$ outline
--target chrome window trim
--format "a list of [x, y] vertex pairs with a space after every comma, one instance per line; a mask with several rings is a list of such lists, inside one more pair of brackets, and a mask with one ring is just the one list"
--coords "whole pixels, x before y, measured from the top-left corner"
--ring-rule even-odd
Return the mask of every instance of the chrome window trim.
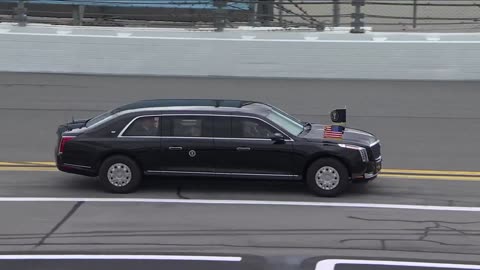
[[[157, 111], [161, 111], [184, 110], [205, 110], [218, 108], [214, 106], [159, 106], [157, 107], [148, 107], [131, 109], [120, 111], [111, 115], [104, 119], [88, 127], [89, 128], [97, 126], [114, 118], [131, 113], [146, 112]], [[290, 115], [289, 114], [278, 108], [272, 105], [265, 103], [257, 102], [260, 104], [266, 105], [268, 107], [281, 111], [286, 114]], [[225, 115], [228, 116], [234, 116], [232, 115]], [[113, 108], [110, 112], [114, 110]], [[187, 113], [186, 113], [188, 115], [192, 115]], [[292, 117], [296, 119], [293, 115]], [[212, 115], [215, 116], [216, 114]], [[229, 107], [223, 107], [228, 108]], [[201, 114], [204, 115], [206, 114]], [[242, 117], [244, 116], [239, 116]]]
[[242, 138], [226, 137], [213, 137], [214, 139], [225, 140], [237, 140], [254, 141], [272, 141], [271, 139], [261, 138]]
[[135, 137], [149, 138], [156, 137], [161, 137], [159, 136], [123, 136], [123, 134], [130, 126], [133, 122], [140, 118], [149, 117], [161, 117], [161, 116], [156, 114], [154, 115], [142, 115], [135, 117], [130, 121], [129, 122], [120, 132], [117, 137], [117, 138], [124, 137], [128, 138]]
[[196, 139], [211, 140], [214, 138], [212, 137], [193, 137], [177, 136], [159, 136], [156, 138], [173, 139]]
[[160, 136], [123, 136], [121, 137], [116, 137], [119, 138], [134, 138], [149, 139], [155, 139], [164, 138]]
[[[94, 124], [87, 127], [84, 127], [88, 129], [93, 128], [101, 124], [110, 120], [119, 116], [118, 114], [113, 114], [109, 116]], [[88, 121], [87, 122], [88, 124]]]
[[168, 173], [189, 174], [200, 174], [221, 175], [228, 175], [249, 176], [265, 176], [286, 177], [297, 177], [300, 175], [280, 174], [271, 174], [251, 173], [234, 173], [216, 172], [212, 172], [190, 171], [186, 171], [166, 170], [148, 170], [145, 172], [150, 173]]
[[[176, 110], [199, 109], [199, 106], [168, 106], [170, 107], [150, 107], [140, 108], [125, 110], [115, 113], [90, 126], [87, 128], [92, 128], [97, 126], [114, 118], [131, 113], [141, 112], [156, 111], [163, 111]], [[204, 108], [208, 108], [208, 106], [200, 106], [200, 107]]]
[[159, 139], [163, 138], [166, 139], [200, 139], [211, 140], [215, 139], [224, 140], [236, 140], [255, 141], [271, 141], [271, 139], [251, 138], [242, 138], [222, 137], [195, 137], [167, 136], [123, 136], [120, 138], [134, 138], [153, 139]]
[[163, 114], [141, 115], [134, 118], [122, 129], [117, 138], [186, 138], [190, 139], [199, 138], [212, 139], [210, 138], [217, 139], [225, 139], [248, 140], [266, 140], [271, 141], [271, 139], [263, 138], [241, 138], [219, 137], [215, 137], [211, 136], [205, 137], [184, 137], [178, 136], [180, 137], [174, 136], [123, 136], [123, 134], [135, 120], [145, 117], [152, 117], [175, 116], [202, 116], [225, 117], [230, 117], [247, 118], [259, 120], [263, 122], [286, 137], [285, 141], [289, 141], [293, 142], [294, 140], [284, 132], [275, 127], [268, 122], [258, 117], [245, 115], [241, 115], [209, 114], [197, 114], [199, 113], [192, 114], [187, 113], [183, 114]]
[[125, 110], [113, 114], [89, 127], [88, 128], [94, 127], [110, 120], [111, 119], [124, 115], [131, 113], [145, 112], [156, 111], [161, 111], [182, 110], [196, 110], [209, 109], [216, 108], [213, 106], [161, 106], [159, 107], [150, 107], [140, 108]]

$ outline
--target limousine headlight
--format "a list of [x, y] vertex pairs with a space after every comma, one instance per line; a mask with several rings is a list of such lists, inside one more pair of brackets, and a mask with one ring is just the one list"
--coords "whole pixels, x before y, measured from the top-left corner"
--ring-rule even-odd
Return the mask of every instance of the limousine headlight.
[[367, 152], [365, 148], [363, 147], [358, 146], [354, 145], [344, 144], [338, 144], [340, 147], [345, 148], [351, 149], [359, 151], [363, 162], [367, 162], [369, 161]]

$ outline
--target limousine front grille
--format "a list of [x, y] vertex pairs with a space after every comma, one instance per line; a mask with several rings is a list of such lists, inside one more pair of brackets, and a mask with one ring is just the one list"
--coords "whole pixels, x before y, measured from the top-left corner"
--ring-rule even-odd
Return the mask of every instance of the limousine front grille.
[[378, 140], [375, 144], [370, 146], [370, 148], [372, 156], [372, 160], [375, 160], [381, 156], [381, 146], [379, 141]]

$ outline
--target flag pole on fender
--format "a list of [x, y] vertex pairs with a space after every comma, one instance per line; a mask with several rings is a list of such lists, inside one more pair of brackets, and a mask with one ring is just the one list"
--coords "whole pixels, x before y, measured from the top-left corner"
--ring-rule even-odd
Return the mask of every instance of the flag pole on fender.
[[331, 111], [330, 115], [331, 121], [336, 124], [325, 126], [324, 129], [324, 138], [335, 139], [342, 139], [346, 125], [346, 105], [345, 108], [341, 109], [336, 109], [332, 111]]

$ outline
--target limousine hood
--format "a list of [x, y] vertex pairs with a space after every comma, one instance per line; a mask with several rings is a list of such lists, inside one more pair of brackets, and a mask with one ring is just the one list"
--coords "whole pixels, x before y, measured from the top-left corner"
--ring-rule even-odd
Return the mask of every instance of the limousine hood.
[[346, 143], [352, 143], [352, 144], [368, 146], [374, 143], [378, 139], [374, 135], [365, 131], [360, 130], [346, 127], [342, 139], [324, 139], [324, 129], [325, 125], [319, 124], [312, 124], [312, 129], [303, 137], [310, 141], [330, 141]]

